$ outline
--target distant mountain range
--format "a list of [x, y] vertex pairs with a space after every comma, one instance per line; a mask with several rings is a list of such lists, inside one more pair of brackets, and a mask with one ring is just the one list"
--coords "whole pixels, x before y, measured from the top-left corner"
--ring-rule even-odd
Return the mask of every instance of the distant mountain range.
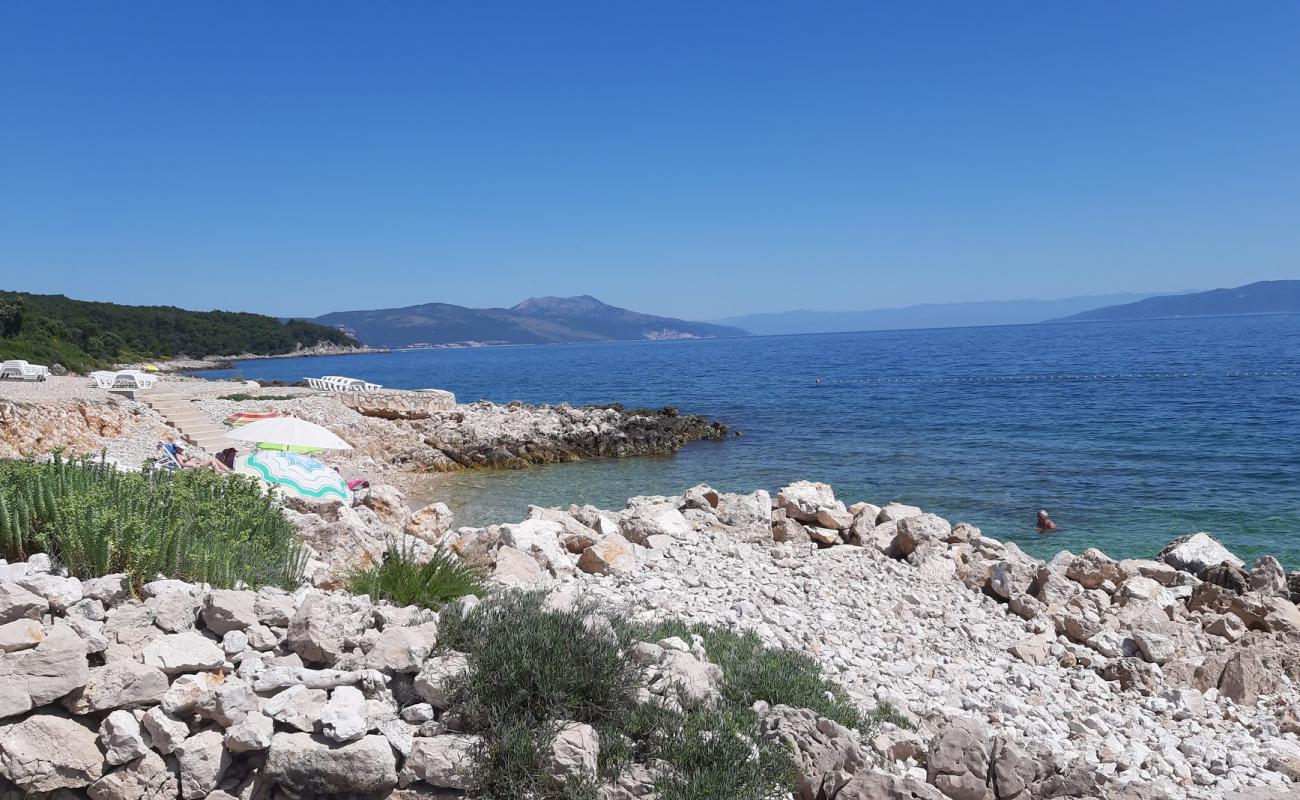
[[1151, 296], [1147, 294], [1129, 293], [1073, 297], [1055, 300], [1030, 300], [988, 301], [914, 305], [905, 307], [850, 311], [815, 311], [803, 310], [745, 315], [718, 320], [722, 324], [736, 326], [760, 335], [837, 332], [1038, 323], [1051, 318], [1064, 316], [1117, 303], [1125, 303]]
[[484, 344], [521, 344], [710, 338], [745, 336], [748, 332], [737, 327], [695, 322], [640, 313], [606, 304], [588, 295], [573, 297], [548, 297], [530, 298], [510, 308], [472, 308], [442, 303], [432, 303], [399, 308], [328, 313], [312, 321], [341, 329], [368, 346], [393, 348]]
[[1186, 294], [1149, 297], [1140, 301], [1083, 311], [1054, 321], [1081, 321], [1126, 320], [1180, 317], [1191, 317], [1300, 312], [1300, 280], [1276, 280], [1258, 282], [1238, 287]]

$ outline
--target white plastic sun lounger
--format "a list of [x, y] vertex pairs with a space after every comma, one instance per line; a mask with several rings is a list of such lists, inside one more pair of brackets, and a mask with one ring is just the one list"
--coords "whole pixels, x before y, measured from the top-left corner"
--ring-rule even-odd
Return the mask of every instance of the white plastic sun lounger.
[[34, 365], [24, 360], [8, 360], [0, 364], [0, 379], [15, 379], [31, 381], [44, 381], [49, 375], [49, 368], [41, 365]]
[[114, 388], [130, 388], [147, 389], [152, 387], [156, 380], [156, 376], [139, 370], [124, 370], [117, 373], [114, 383]]
[[307, 378], [308, 385], [318, 390], [343, 393], [350, 392], [371, 392], [383, 389], [381, 384], [368, 383], [361, 380], [342, 376], [331, 375], [318, 378]]
[[137, 370], [124, 370], [119, 372], [107, 371], [98, 371], [90, 373], [90, 377], [94, 380], [99, 388], [106, 389], [119, 389], [123, 388], [144, 389], [152, 388], [156, 380], [156, 376]]

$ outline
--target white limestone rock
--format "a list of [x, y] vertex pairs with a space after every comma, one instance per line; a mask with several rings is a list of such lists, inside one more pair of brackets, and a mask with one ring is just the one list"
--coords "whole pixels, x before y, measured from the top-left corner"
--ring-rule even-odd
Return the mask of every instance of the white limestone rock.
[[116, 710], [107, 715], [101, 723], [99, 730], [99, 742], [105, 754], [105, 761], [111, 765], [121, 765], [144, 755], [149, 749], [139, 722], [131, 712], [124, 710]]
[[413, 740], [410, 755], [406, 760], [400, 778], [400, 784], [406, 786], [420, 780], [433, 787], [443, 789], [465, 790], [470, 788], [466, 774], [471, 765], [473, 752], [480, 742], [479, 736], [464, 734], [446, 734], [432, 737], [418, 737]]
[[365, 793], [378, 794], [387, 792], [397, 786], [397, 769], [396, 756], [386, 737], [379, 735], [370, 735], [345, 743], [334, 742], [324, 737], [314, 737], [306, 733], [291, 733], [281, 732], [274, 735], [269, 750], [264, 776], [267, 781], [293, 787], [301, 793], [336, 795], [351, 793]]
[[225, 655], [216, 643], [197, 632], [192, 631], [165, 635], [151, 641], [144, 649], [142, 655], [144, 664], [155, 667], [170, 675], [219, 669], [225, 664]]
[[98, 747], [96, 732], [72, 719], [44, 714], [35, 714], [15, 724], [0, 729], [0, 774], [27, 792], [51, 792], [61, 789], [74, 789], [89, 786], [103, 775], [104, 759]]

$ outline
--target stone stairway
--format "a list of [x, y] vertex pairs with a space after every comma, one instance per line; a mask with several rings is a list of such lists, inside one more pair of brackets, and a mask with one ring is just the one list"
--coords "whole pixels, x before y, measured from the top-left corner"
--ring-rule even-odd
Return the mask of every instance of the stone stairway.
[[147, 405], [162, 415], [170, 426], [174, 428], [192, 443], [208, 453], [214, 455], [224, 449], [237, 444], [225, 438], [225, 429], [213, 421], [194, 405], [191, 398], [173, 394], [157, 394], [149, 393], [141, 398]]

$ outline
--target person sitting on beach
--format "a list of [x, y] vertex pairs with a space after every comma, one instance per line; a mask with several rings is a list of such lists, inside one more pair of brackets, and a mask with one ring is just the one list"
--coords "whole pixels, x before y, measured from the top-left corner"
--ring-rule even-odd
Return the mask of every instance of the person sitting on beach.
[[1041, 533], [1048, 533], [1057, 530], [1057, 525], [1050, 518], [1045, 510], [1038, 510], [1036, 518], [1036, 524], [1037, 530]]
[[228, 447], [220, 452], [215, 459], [228, 470], [233, 471], [235, 467], [235, 460], [237, 452], [235, 447]]

